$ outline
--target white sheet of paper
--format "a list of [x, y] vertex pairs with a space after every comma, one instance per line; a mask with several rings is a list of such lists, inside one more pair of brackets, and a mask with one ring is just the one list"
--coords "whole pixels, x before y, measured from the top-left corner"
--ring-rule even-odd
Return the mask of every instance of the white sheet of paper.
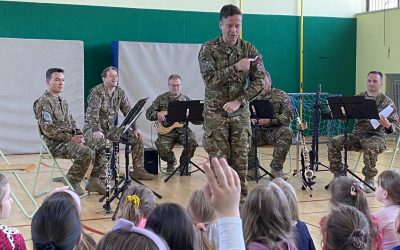
[[[384, 109], [379, 112], [379, 116], [380, 115], [386, 118], [393, 112], [394, 108], [390, 105], [388, 106]], [[370, 122], [372, 126], [376, 129], [380, 124], [378, 120], [375, 119], [371, 119]]]

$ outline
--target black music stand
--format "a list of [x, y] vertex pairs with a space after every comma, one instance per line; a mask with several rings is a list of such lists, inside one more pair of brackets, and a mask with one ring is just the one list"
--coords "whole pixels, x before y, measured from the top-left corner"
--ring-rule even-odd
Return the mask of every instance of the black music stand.
[[[274, 177], [271, 173], [261, 166], [257, 157], [258, 151], [258, 141], [257, 139], [258, 131], [261, 127], [258, 123], [259, 119], [272, 119], [274, 114], [274, 112], [272, 104], [267, 100], [253, 100], [249, 105], [251, 116], [250, 114], [250, 119], [256, 119], [256, 123], [254, 125], [254, 133], [252, 133], [252, 145], [254, 148], [254, 155], [253, 160], [252, 158], [254, 164], [255, 165], [250, 168], [255, 168], [255, 179], [258, 184], [258, 180], [267, 175], [268, 175], [272, 178], [275, 178]], [[258, 169], [260, 169], [265, 172], [265, 173], [259, 176], [258, 175]]]
[[[131, 141], [129, 138], [129, 131], [141, 114], [143, 110], [145, 104], [148, 98], [144, 98], [139, 100], [131, 109], [128, 113], [123, 121], [119, 127], [117, 133], [120, 132], [120, 142], [125, 144], [125, 178], [120, 180], [118, 183], [102, 197], [98, 200], [101, 202], [106, 198], [106, 202], [103, 206], [106, 212], [110, 213], [111, 211], [110, 203], [116, 198], [120, 199], [119, 200], [117, 207], [112, 218], [114, 221], [118, 212], [122, 196], [125, 190], [131, 182], [131, 178], [135, 182], [141, 185], [145, 186], [143, 183], [129, 175], [129, 155], [131, 152]], [[155, 196], [162, 199], [162, 196], [152, 190]], [[112, 191], [114, 191], [112, 197], [109, 197]], [[120, 187], [121, 183], [123, 185]]]
[[[167, 122], [172, 124], [176, 122], [184, 123], [184, 134], [185, 136], [183, 154], [183, 162], [180, 162], [179, 167], [174, 170], [164, 181], [166, 182], [179, 170], [181, 176], [185, 175], [189, 175], [195, 172], [200, 171], [204, 173], [204, 171], [191, 161], [188, 156], [188, 132], [189, 122], [196, 124], [200, 123], [204, 120], [202, 115], [204, 104], [204, 102], [200, 100], [192, 100], [188, 101], [173, 101], [169, 102], [168, 107], [168, 111]], [[198, 169], [190, 172], [189, 171], [189, 164], [191, 164]]]
[[[327, 97], [329, 107], [331, 111], [331, 115], [332, 119], [339, 119], [343, 120], [344, 124], [344, 144], [343, 142], [344, 152], [343, 175], [346, 176], [348, 172], [354, 177], [363, 183], [369, 188], [374, 191], [376, 190], [372, 187], [350, 170], [348, 169], [347, 158], [348, 145], [347, 138], [348, 134], [347, 132], [349, 119], [380, 119], [375, 100], [373, 99], [367, 99], [363, 96], [355, 96], [343, 97], [340, 96], [336, 97]], [[329, 186], [328, 184], [325, 188], [327, 189]]]

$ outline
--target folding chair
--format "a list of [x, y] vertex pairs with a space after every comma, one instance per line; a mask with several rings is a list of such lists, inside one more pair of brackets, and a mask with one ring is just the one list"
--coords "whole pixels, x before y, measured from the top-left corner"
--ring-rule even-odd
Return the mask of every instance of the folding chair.
[[[394, 147], [390, 149], [387, 149], [381, 153], [392, 153], [392, 158], [389, 166], [389, 170], [391, 170], [394, 166], [394, 161], [398, 151], [399, 151], [400, 139], [400, 133], [398, 133], [395, 135], [395, 139], [396, 138]], [[361, 149], [359, 155], [353, 171], [355, 172], [357, 169], [359, 162], [360, 162], [363, 151]]]
[[0, 156], [4, 162], [5, 163], [4, 165], [0, 165], [0, 173], [4, 173], [11, 174], [15, 177], [19, 184], [30, 200], [33, 205], [33, 209], [35, 210], [31, 213], [28, 212], [17, 197], [15, 193], [12, 190], [11, 193], [13, 199], [17, 204], [21, 210], [28, 218], [32, 218], [38, 207], [38, 206], [34, 198], [28, 190], [20, 178], [18, 174], [23, 173], [27, 173], [31, 172], [35, 169], [35, 165], [34, 163], [22, 164], [10, 164], [9, 162], [1, 150], [0, 151]]
[[[35, 198], [40, 197], [48, 193], [52, 190], [52, 187], [54, 172], [57, 171], [61, 174], [61, 176], [63, 183], [67, 184], [71, 190], [74, 190], [71, 184], [66, 177], [66, 176], [63, 171], [56, 159], [52, 154], [48, 147], [41, 130], [39, 126], [38, 127], [39, 136], [41, 143], [41, 147], [38, 162], [38, 167], [36, 173], [36, 175], [33, 188], [33, 194]], [[49, 166], [44, 162], [47, 160], [51, 162], [51, 172], [49, 180], [49, 184], [45, 190], [37, 193], [37, 190], [36, 190], [38, 182], [40, 170], [42, 166], [42, 165]]]

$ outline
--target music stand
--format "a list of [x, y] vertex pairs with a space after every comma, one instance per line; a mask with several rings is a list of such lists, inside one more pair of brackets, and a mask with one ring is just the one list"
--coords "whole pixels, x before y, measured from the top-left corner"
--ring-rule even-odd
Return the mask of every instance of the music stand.
[[[344, 121], [344, 144], [343, 142], [344, 152], [343, 175], [347, 175], [348, 172], [354, 177], [363, 183], [369, 188], [375, 192], [375, 188], [372, 187], [350, 170], [348, 169], [347, 158], [347, 153], [348, 149], [347, 140], [348, 133], [347, 132], [349, 119], [380, 119], [375, 100], [371, 99], [367, 99], [363, 96], [352, 96], [346, 97], [339, 96], [335, 97], [327, 97], [329, 107], [331, 112], [332, 119], [340, 119]], [[326, 189], [329, 185], [325, 187]]]
[[[264, 168], [261, 166], [257, 158], [258, 150], [258, 139], [257, 141], [258, 130], [260, 129], [260, 125], [258, 123], [259, 119], [272, 119], [274, 114], [274, 112], [272, 104], [267, 100], [254, 100], [249, 104], [250, 112], [250, 119], [256, 119], [256, 123], [254, 125], [254, 132], [252, 135], [252, 143], [254, 147], [254, 155], [253, 160], [254, 166], [250, 168], [255, 168], [255, 179], [258, 184], [258, 182], [259, 178], [260, 179], [266, 175], [268, 175], [272, 178], [274, 178], [274, 176]], [[258, 169], [260, 169], [265, 172], [265, 174], [258, 176]]]
[[[110, 203], [117, 197], [119, 201], [113, 216], [112, 218], [114, 221], [119, 208], [122, 196], [125, 190], [131, 182], [131, 179], [137, 183], [141, 185], [146, 186], [141, 182], [134, 178], [130, 177], [129, 172], [129, 155], [131, 152], [131, 141], [129, 138], [129, 133], [130, 129], [139, 117], [143, 111], [144, 106], [148, 99], [149, 98], [143, 98], [138, 101], [131, 109], [126, 116], [121, 124], [118, 129], [121, 139], [125, 137], [125, 140], [120, 140], [125, 146], [125, 178], [120, 180], [115, 186], [102, 197], [98, 200], [101, 202], [106, 198], [107, 198], [106, 202], [103, 206], [107, 213], [111, 212]], [[161, 199], [163, 197], [152, 190], [155, 196]], [[112, 197], [109, 197], [112, 191], [114, 191]], [[120, 187], [121, 183], [123, 185]]]
[[[183, 162], [180, 162], [179, 167], [174, 170], [164, 181], [167, 182], [179, 170], [181, 176], [185, 175], [189, 175], [195, 172], [200, 171], [204, 173], [204, 171], [200, 168], [188, 158], [188, 133], [189, 121], [195, 124], [204, 121], [202, 114], [204, 106], [204, 102], [201, 100], [191, 100], [189, 101], [173, 101], [169, 102], [168, 107], [168, 111], [167, 122], [172, 124], [176, 122], [184, 123], [184, 135], [185, 139], [183, 145], [184, 143], [183, 156]], [[188, 168], [190, 163], [198, 169], [190, 172], [189, 172]]]

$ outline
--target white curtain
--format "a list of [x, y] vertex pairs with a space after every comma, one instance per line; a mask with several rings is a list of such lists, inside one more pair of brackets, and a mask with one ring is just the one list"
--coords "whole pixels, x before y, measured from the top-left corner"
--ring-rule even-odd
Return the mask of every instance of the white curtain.
[[78, 126], [82, 128], [84, 116], [84, 81], [83, 72], [84, 66], [83, 45], [82, 41], [47, 40], [37, 39], [24, 39], [0, 38], [0, 57], [1, 63], [0, 74], [0, 149], [6, 154], [18, 154], [35, 153], [39, 152], [40, 147], [40, 143], [37, 130], [37, 123], [33, 113], [32, 105], [35, 100], [42, 95], [47, 88], [45, 80], [45, 73], [48, 68], [55, 67], [63, 68], [65, 71], [65, 85], [62, 96], [67, 99], [73, 116], [77, 122]]
[[[144, 134], [145, 138], [145, 147], [155, 147], [154, 142], [157, 137], [157, 133], [153, 127], [151, 122], [145, 118], [145, 112], [157, 96], [168, 91], [168, 76], [172, 74], [179, 74], [182, 78], [182, 93], [188, 96], [193, 100], [204, 100], [204, 85], [201, 77], [197, 58], [201, 44], [185, 44], [126, 42], [119, 41], [118, 44], [118, 55], [119, 81], [120, 86], [126, 91], [132, 105], [139, 99], [149, 97], [143, 113], [138, 120], [137, 125]], [[196, 125], [190, 124], [190, 128], [195, 132], [198, 143], [201, 144], [203, 134], [201, 125]], [[123, 121], [121, 116], [119, 122]]]

